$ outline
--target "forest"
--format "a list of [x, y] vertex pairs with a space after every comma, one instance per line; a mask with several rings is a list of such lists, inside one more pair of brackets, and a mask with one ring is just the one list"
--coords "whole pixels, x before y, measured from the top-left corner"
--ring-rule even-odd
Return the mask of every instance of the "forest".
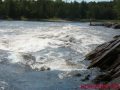
[[107, 2], [84, 2], [86, 1], [78, 2], [77, 1], [71, 2], [66, 2], [62, 0], [0, 0], [0, 19], [20, 19], [25, 18], [30, 19], [34, 19], [38, 20], [43, 19], [57, 18], [64, 19], [72, 20], [89, 19], [94, 19], [113, 20], [120, 19], [120, 0], [116, 0]]

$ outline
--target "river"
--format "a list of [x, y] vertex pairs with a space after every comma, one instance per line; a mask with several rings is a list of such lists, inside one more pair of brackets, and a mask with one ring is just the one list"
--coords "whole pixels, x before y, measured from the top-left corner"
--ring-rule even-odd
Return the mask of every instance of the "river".
[[[71, 22], [46, 22], [26, 21], [0, 21], [0, 90], [81, 90], [79, 85], [86, 84], [91, 84], [93, 79], [98, 75], [102, 73], [103, 72], [100, 72], [99, 68], [93, 68], [88, 70], [87, 67], [88, 66], [90, 62], [86, 60], [83, 59], [85, 59], [85, 55], [95, 48], [98, 45], [110, 40], [116, 35], [120, 35], [120, 30], [116, 30], [108, 28], [102, 27], [89, 26], [89, 23]], [[89, 75], [89, 79], [84, 80]]]

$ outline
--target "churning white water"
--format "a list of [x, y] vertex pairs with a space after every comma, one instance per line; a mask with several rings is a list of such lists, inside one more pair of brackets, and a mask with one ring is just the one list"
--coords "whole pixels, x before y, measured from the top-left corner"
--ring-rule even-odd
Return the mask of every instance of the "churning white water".
[[[99, 69], [95, 68], [88, 70], [86, 69], [89, 64], [89, 62], [84, 60], [86, 54], [95, 48], [96, 46], [109, 40], [114, 36], [120, 34], [120, 30], [114, 30], [102, 27], [91, 27], [87, 24], [89, 23], [66, 22], [43, 22], [11, 21], [0, 21], [0, 90], [80, 90], [80, 86], [81, 84], [92, 83], [91, 80], [95, 78], [96, 75], [100, 74]], [[84, 78], [89, 75], [90, 76], [89, 80], [84, 80]], [[76, 76], [79, 72], [80, 73], [81, 77], [76, 77]]]

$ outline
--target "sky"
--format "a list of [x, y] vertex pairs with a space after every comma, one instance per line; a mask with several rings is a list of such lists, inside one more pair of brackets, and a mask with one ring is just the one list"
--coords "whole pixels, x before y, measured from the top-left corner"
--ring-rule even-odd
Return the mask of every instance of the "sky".
[[[95, 2], [102, 1], [111, 1], [113, 0], [83, 0], [89, 2], [92, 1], [97, 1]], [[63, 0], [65, 1], [69, 1], [67, 2], [72, 1], [78, 1], [79, 2], [84, 1], [82, 0]]]

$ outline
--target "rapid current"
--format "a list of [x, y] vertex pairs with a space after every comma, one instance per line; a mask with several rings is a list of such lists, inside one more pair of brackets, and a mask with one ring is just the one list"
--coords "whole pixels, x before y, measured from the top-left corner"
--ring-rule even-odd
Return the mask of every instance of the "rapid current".
[[[79, 85], [86, 84], [90, 84], [93, 79], [102, 72], [100, 72], [99, 68], [93, 68], [88, 70], [87, 67], [91, 61], [85, 60], [85, 55], [95, 48], [98, 45], [110, 40], [113, 36], [118, 35], [120, 34], [120, 30], [114, 30], [109, 28], [89, 26], [89, 23], [71, 22], [48, 22], [16, 21], [0, 21], [0, 90], [81, 90]], [[89, 79], [84, 79], [89, 75]]]

